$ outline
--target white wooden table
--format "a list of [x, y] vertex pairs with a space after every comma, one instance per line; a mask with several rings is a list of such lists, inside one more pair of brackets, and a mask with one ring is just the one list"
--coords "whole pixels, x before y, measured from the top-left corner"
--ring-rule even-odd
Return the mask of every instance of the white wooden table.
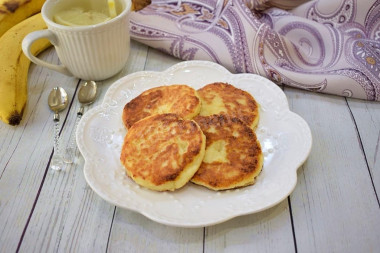
[[[57, 85], [64, 87], [71, 98], [78, 92], [80, 80], [62, 75], [32, 64], [29, 73], [29, 99], [22, 124], [16, 127], [0, 124], [0, 252], [214, 252], [380, 252], [380, 103], [370, 102], [308, 92], [285, 87], [284, 91], [288, 99], [291, 110], [303, 117], [310, 126], [313, 137], [313, 145], [311, 153], [304, 165], [298, 169], [298, 181], [294, 192], [285, 200], [274, 207], [259, 213], [238, 217], [218, 225], [202, 228], [179, 228], [162, 225], [152, 221], [137, 213], [115, 207], [102, 199], [87, 185], [83, 173], [84, 160], [79, 153], [74, 164], [68, 165], [64, 171], [55, 174], [48, 168], [53, 152], [53, 136], [54, 132], [53, 113], [48, 109], [47, 98], [50, 90]], [[100, 103], [107, 89], [114, 81], [127, 74], [143, 70], [163, 70], [181, 61], [133, 41], [129, 62], [122, 72], [109, 80], [99, 83], [101, 93], [95, 105]], [[76, 113], [79, 107], [77, 99], [71, 99], [69, 108], [61, 114], [61, 142], [66, 144], [74, 128]], [[39, 56], [57, 64], [58, 62], [54, 49], [48, 49]]]

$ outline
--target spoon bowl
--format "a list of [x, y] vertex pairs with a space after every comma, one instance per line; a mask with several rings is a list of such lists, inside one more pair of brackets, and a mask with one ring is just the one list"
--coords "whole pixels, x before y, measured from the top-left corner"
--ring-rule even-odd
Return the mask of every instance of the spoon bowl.
[[68, 96], [65, 90], [61, 87], [57, 87], [53, 88], [49, 95], [48, 100], [48, 104], [51, 110], [56, 114], [60, 113], [59, 112], [64, 110], [68, 105]]
[[78, 99], [80, 103], [84, 105], [88, 105], [94, 102], [96, 98], [97, 94], [97, 86], [96, 82], [92, 81], [88, 81], [90, 82], [85, 82], [80, 88], [78, 94]]
[[97, 85], [95, 81], [87, 81], [89, 82], [85, 82], [80, 88], [78, 94], [78, 101], [79, 101], [81, 105], [77, 113], [77, 114], [79, 118], [83, 115], [84, 111], [84, 105], [88, 105], [94, 102], [97, 96]]

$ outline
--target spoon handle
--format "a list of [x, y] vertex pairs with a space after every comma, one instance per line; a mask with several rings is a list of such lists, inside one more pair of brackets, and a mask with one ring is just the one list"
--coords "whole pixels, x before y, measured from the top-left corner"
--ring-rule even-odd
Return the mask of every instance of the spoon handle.
[[76, 131], [80, 120], [83, 114], [83, 106], [81, 106], [77, 113], [76, 121], [74, 127], [74, 129], [71, 134], [69, 144], [66, 149], [65, 152], [64, 158], [63, 159], [65, 163], [73, 163], [75, 159], [77, 147], [76, 142]]
[[60, 153], [59, 144], [59, 117], [55, 117], [57, 116], [55, 114], [54, 121], [54, 151], [50, 166], [51, 169], [56, 170], [61, 170], [63, 167], [63, 161]]

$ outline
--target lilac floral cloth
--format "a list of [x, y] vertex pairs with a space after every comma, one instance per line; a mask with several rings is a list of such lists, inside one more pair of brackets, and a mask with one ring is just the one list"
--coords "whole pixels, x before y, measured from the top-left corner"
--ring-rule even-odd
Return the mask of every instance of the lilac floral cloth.
[[173, 1], [153, 0], [149, 6], [131, 15], [131, 37], [136, 40], [184, 60], [207, 60], [221, 64], [234, 73], [254, 73], [264, 76], [277, 83], [308, 90], [369, 100], [380, 101], [380, 0], [317, 0], [313, 1], [301, 0], [278, 0], [274, 1], [262, 0], [181, 0]]

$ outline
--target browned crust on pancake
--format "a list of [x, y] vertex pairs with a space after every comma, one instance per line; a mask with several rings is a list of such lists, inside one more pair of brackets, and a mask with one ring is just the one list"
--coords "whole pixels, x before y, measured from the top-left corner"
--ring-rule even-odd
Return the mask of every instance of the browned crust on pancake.
[[207, 150], [214, 142], [221, 141], [225, 141], [226, 145], [226, 152], [228, 161], [223, 162], [219, 161], [215, 161], [210, 163], [203, 162], [191, 181], [198, 184], [214, 190], [222, 190], [235, 188], [253, 184], [256, 176], [261, 172], [263, 161], [263, 156], [260, 144], [253, 130], [236, 117], [230, 117], [226, 115], [214, 115], [210, 116], [197, 116], [194, 119], [201, 128], [206, 137], [206, 159], [207, 154]]
[[170, 113], [174, 113], [185, 119], [191, 119], [199, 113], [201, 102], [196, 90], [186, 85], [172, 85], [168, 86], [162, 86], [150, 89], [145, 91], [125, 105], [122, 116], [123, 122], [127, 129], [128, 129], [136, 122], [144, 118], [155, 114]]
[[[212, 103], [212, 102], [216, 95], [222, 98], [226, 111], [220, 111], [213, 114], [226, 114], [230, 116], [237, 117], [253, 129], [257, 126], [259, 117], [259, 105], [256, 101], [252, 96], [252, 95], [245, 91], [237, 88], [230, 84], [226, 83], [219, 82], [215, 82], [207, 85], [197, 91], [200, 97], [202, 102], [202, 106], [201, 111], [199, 115], [204, 116], [210, 116], [211, 114], [207, 113], [203, 108]], [[241, 103], [242, 99], [246, 104]]]
[[[178, 115], [172, 114], [161, 114], [148, 117], [135, 123], [129, 130], [125, 138], [120, 158], [121, 162], [126, 169], [128, 175], [137, 182], [142, 180], [148, 183], [145, 187], [155, 190], [174, 190], [173, 188], [166, 189], [161, 189], [159, 186], [171, 181], [176, 181], [182, 173], [186, 170], [188, 165], [194, 161], [195, 157], [204, 152], [205, 138], [200, 128], [194, 121], [181, 119]], [[179, 139], [183, 142], [187, 142], [188, 144], [186, 152], [180, 154], [180, 144], [174, 141]], [[199, 166], [199, 164], [189, 177], [186, 181], [189, 181]], [[177, 189], [184, 185], [176, 185]]]

